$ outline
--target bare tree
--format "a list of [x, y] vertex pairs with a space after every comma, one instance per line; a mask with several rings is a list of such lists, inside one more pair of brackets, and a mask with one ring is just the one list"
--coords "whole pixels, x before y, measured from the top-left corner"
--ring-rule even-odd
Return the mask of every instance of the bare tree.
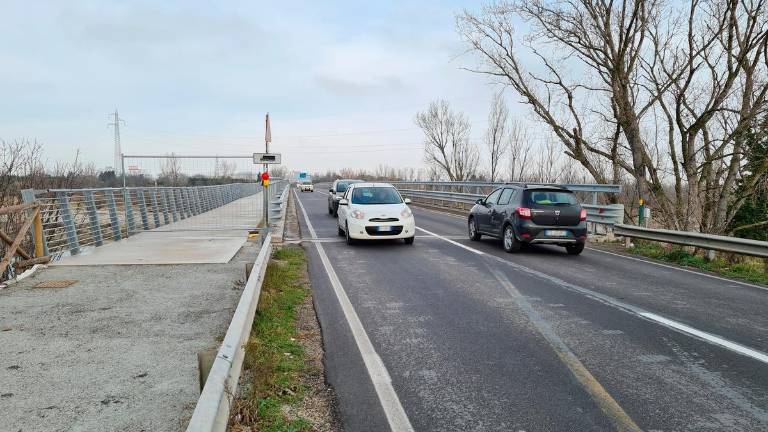
[[530, 141], [528, 132], [522, 124], [516, 120], [512, 120], [509, 127], [509, 133], [507, 138], [510, 157], [509, 158], [509, 172], [510, 180], [515, 181], [524, 181], [528, 172], [531, 155], [532, 146]]
[[485, 143], [488, 150], [490, 170], [490, 181], [495, 182], [499, 173], [499, 167], [502, 159], [507, 149], [507, 143], [504, 138], [507, 132], [507, 124], [509, 112], [504, 100], [502, 90], [494, 94], [491, 105], [488, 117], [488, 124], [485, 136]]
[[425, 158], [428, 165], [436, 168], [443, 173], [452, 181], [461, 181], [469, 179], [476, 175], [479, 163], [479, 152], [477, 146], [469, 141], [470, 123], [466, 116], [461, 112], [454, 112], [446, 100], [439, 100], [431, 103], [426, 111], [420, 112], [416, 115], [415, 122], [425, 134]]
[[178, 158], [172, 153], [171, 156], [165, 159], [165, 162], [161, 170], [158, 181], [163, 184], [170, 186], [182, 186], [187, 184], [187, 176], [182, 173], [182, 168]]
[[[744, 200], [733, 192], [745, 173], [745, 133], [765, 110], [768, 87], [768, 28], [764, 0], [692, 0], [683, 12], [661, 0], [631, 0], [620, 2], [605, 0], [522, 0], [485, 6], [480, 14], [465, 12], [457, 18], [458, 29], [482, 63], [469, 70], [486, 74], [515, 89], [539, 120], [548, 126], [562, 144], [567, 155], [581, 164], [597, 182], [620, 181], [624, 172], [635, 180], [634, 198], [641, 197], [654, 203], [661, 220], [669, 227], [717, 232], [723, 231]], [[512, 24], [518, 17], [530, 23], [531, 33], [518, 42]], [[524, 68], [518, 49], [525, 48], [541, 68]], [[750, 181], [760, 181], [768, 172], [768, 165], [761, 176], [749, 176]], [[546, 45], [546, 52], [537, 49]]]

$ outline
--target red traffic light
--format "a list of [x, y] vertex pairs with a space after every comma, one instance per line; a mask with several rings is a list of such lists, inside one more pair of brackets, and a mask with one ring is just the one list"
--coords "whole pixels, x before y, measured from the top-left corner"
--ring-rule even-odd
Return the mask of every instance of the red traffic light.
[[261, 174], [261, 178], [264, 182], [265, 181], [269, 180], [269, 176], [268, 172], [265, 172]]

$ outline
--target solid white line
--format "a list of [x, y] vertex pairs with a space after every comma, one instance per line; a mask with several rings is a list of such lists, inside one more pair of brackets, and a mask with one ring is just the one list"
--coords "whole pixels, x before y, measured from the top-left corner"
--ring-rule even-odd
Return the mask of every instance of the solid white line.
[[486, 253], [470, 247], [464, 245], [448, 238], [437, 234], [427, 230], [420, 227], [416, 227], [416, 229], [424, 232], [430, 235], [450, 243], [461, 248], [463, 248], [469, 251], [479, 255], [486, 255]]
[[761, 286], [749, 283], [727, 278], [696, 271], [671, 265], [664, 264], [640, 258], [624, 255], [595, 248], [589, 247], [588, 250], [603, 253], [627, 259], [641, 262], [671, 269], [695, 274], [701, 276], [732, 283], [768, 291], [768, 288]]
[[[676, 266], [664, 264], [636, 257], [634, 257], [590, 247], [586, 249], [593, 251], [616, 256], [630, 260], [633, 260], [671, 269], [690, 273], [726, 282], [768, 291], [767, 287], [762, 286], [750, 283], [709, 274]], [[432, 209], [415, 206], [421, 210], [432, 213], [464, 220], [467, 218], [454, 214]]]
[[[361, 322], [324, 250], [320, 242], [314, 243], [352, 333], [388, 421], [390, 428], [393, 432], [412, 432], [413, 428], [393, 387], [390, 376], [382, 360], [375, 350]], [[313, 239], [318, 238], [301, 201], [296, 193], [295, 197], [303, 214], [307, 226]]]
[[568, 283], [557, 278], [527, 267], [475, 249], [420, 228], [417, 228], [440, 239], [480, 255], [484, 255], [503, 263], [507, 264], [531, 274], [548, 280], [564, 288], [585, 294], [589, 297], [626, 312], [652, 321], [682, 333], [694, 336], [713, 344], [768, 364], [768, 354], [752, 349], [710, 333], [705, 332], [649, 312], [643, 309], [623, 302], [606, 295], [575, 285]]
[[639, 314], [649, 319], [690, 334], [702, 339], [706, 340], [714, 344], [719, 345], [728, 349], [742, 354], [760, 361], [764, 363], [768, 363], [768, 355], [761, 352], [727, 340], [712, 334], [698, 330], [687, 325], [663, 317], [649, 312]]

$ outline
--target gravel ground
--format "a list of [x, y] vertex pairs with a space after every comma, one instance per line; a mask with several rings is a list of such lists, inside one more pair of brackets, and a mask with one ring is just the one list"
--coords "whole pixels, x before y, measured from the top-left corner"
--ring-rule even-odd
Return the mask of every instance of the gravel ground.
[[[179, 431], [185, 427], [199, 395], [196, 353], [200, 351], [217, 347], [226, 330], [241, 292], [245, 262], [253, 262], [258, 252], [256, 244], [246, 243], [228, 264], [59, 267], [45, 269], [15, 285], [0, 291], [0, 431]], [[33, 288], [41, 281], [72, 278], [78, 282], [68, 288]]]

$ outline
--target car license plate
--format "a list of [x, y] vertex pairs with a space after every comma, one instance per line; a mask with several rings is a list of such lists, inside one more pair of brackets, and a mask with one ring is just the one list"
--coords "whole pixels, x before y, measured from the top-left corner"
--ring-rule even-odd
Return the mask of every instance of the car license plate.
[[380, 226], [379, 228], [378, 226], [378, 231], [383, 232], [389, 232], [393, 230], [393, 227], [391, 226]]
[[567, 236], [567, 231], [563, 230], [545, 230], [545, 235], [551, 237], [563, 237]]

